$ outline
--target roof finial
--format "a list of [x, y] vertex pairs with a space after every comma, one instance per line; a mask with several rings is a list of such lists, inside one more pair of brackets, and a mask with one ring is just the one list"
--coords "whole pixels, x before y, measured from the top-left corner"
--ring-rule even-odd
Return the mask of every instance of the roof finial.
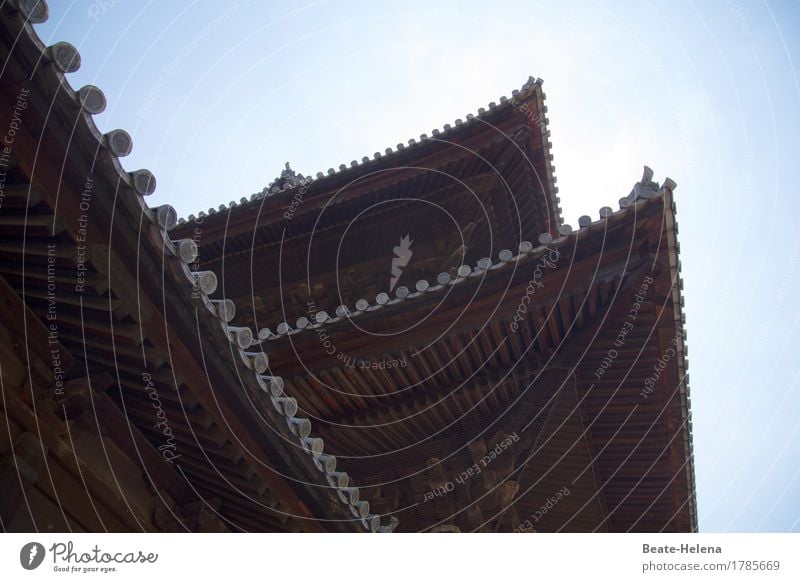
[[652, 198], [658, 193], [659, 189], [658, 183], [652, 180], [654, 174], [652, 169], [649, 166], [645, 165], [643, 169], [643, 174], [641, 180], [635, 184], [630, 194], [629, 193], [628, 198], [632, 203], [641, 198]]
[[270, 193], [275, 193], [288, 188], [294, 187], [305, 182], [306, 178], [302, 174], [298, 174], [290, 167], [290, 162], [286, 161], [284, 167], [284, 168], [276, 179], [271, 182], [265, 190]]

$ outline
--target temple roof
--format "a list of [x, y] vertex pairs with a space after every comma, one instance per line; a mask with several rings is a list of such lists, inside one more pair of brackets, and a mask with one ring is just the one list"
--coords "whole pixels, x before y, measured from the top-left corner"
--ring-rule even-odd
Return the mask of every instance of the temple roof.
[[[629, 195], [620, 199], [618, 211], [602, 206], [597, 220], [583, 215], [576, 230], [564, 224], [556, 238], [545, 232], [535, 240], [459, 268], [455, 276], [449, 273], [372, 294], [330, 312], [299, 313], [259, 330], [260, 340], [302, 407], [357, 475], [372, 475], [367, 488], [379, 482], [385, 499], [392, 466], [406, 466], [411, 474], [425, 473], [423, 466], [408, 459], [413, 450], [449, 459], [464, 445], [452, 434], [458, 425], [471, 427], [464, 439], [481, 438], [482, 431], [509, 427], [504, 416], [528, 406], [549, 415], [551, 406], [581, 409], [587, 418], [574, 427], [578, 434], [593, 434], [598, 448], [588, 447], [590, 461], [572, 460], [572, 466], [597, 465], [601, 478], [594, 486], [596, 495], [602, 490], [610, 514], [572, 520], [578, 531], [597, 528], [682, 531], [696, 529], [686, 346], [673, 191], [677, 185], [668, 178], [659, 187], [648, 167]], [[625, 324], [627, 313], [645, 276], [653, 279], [646, 303], [613, 370], [592, 382], [592, 375]], [[552, 399], [536, 400], [544, 377], [556, 368], [576, 376], [578, 398], [572, 405]], [[555, 256], [560, 256], [558, 268], [544, 274], [545, 288], [537, 292], [517, 333], [515, 313], [535, 271]], [[639, 393], [673, 339], [679, 356], [671, 358], [657, 398]], [[576, 473], [566, 465], [556, 470], [555, 480], [571, 480]], [[403, 362], [403, 367], [362, 367], [361, 362]], [[335, 345], [336, 357], [326, 356], [323, 339]], [[641, 474], [616, 464], [624, 460], [642, 468]], [[672, 465], [659, 458], [668, 450]], [[484, 420], [465, 425], [475, 414]], [[535, 479], [535, 469], [528, 468], [528, 479]], [[617, 436], [621, 423], [630, 425]]]

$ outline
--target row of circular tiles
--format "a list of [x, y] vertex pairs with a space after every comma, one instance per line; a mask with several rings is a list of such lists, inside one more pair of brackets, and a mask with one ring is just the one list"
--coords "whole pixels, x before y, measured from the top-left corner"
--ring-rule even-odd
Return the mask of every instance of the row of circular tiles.
[[254, 372], [259, 388], [270, 400], [276, 411], [283, 416], [290, 431], [298, 440], [299, 447], [312, 457], [315, 466], [323, 475], [328, 485], [335, 490], [339, 498], [361, 522], [366, 530], [374, 532], [393, 532], [400, 521], [393, 515], [387, 525], [381, 525], [381, 516], [370, 513], [369, 501], [360, 499], [359, 489], [354, 486], [346, 472], [338, 471], [336, 457], [324, 453], [324, 439], [311, 436], [312, 424], [309, 419], [296, 417], [299, 409], [297, 400], [284, 392], [285, 385], [282, 377], [269, 374], [269, 359], [264, 351], [249, 351], [258, 344], [250, 327], [230, 325], [235, 316], [235, 305], [231, 299], [209, 299], [217, 287], [217, 277], [213, 271], [193, 271], [188, 267], [197, 257], [197, 244], [191, 239], [170, 241], [163, 224], [159, 224], [165, 239], [165, 245], [182, 261], [183, 271], [193, 290], [197, 286], [202, 294], [201, 300], [208, 303], [211, 311], [220, 319], [229, 340], [237, 350], [242, 361]]
[[[524, 241], [519, 245], [518, 254], [506, 249], [499, 252], [497, 263], [487, 257], [480, 259], [475, 267], [464, 265], [458, 267], [455, 278], [445, 272], [438, 274], [435, 285], [426, 280], [419, 280], [415, 285], [415, 291], [410, 291], [406, 286], [399, 286], [395, 291], [395, 298], [384, 292], [378, 293], [373, 304], [363, 298], [356, 301], [354, 311], [345, 305], [341, 305], [336, 308], [336, 315], [332, 316], [323, 310], [316, 313], [313, 322], [304, 316], [297, 318], [294, 328], [286, 321], [278, 324], [275, 332], [268, 328], [262, 328], [258, 333], [258, 340], [276, 340], [299, 332], [305, 329], [317, 329], [324, 325], [333, 323], [415, 298], [427, 293], [438, 291], [449, 285], [455, 285], [470, 278], [479, 276], [486, 272], [499, 269], [510, 263], [521, 261], [530, 256], [537, 256], [546, 250], [548, 245], [561, 246], [575, 232], [569, 224], [559, 226], [559, 237], [554, 239], [549, 233], [541, 233], [538, 238], [538, 247], [528, 241]], [[642, 189], [635, 197], [625, 197], [620, 200], [620, 212], [624, 212], [634, 204], [636, 200], [645, 200], [659, 195], [661, 190]], [[581, 230], [600, 224], [616, 213], [607, 205], [599, 210], [600, 220], [593, 222], [590, 216], [583, 215], [578, 221]], [[673, 181], [665, 182], [665, 187], [675, 186]], [[216, 279], [208, 283], [216, 287]]]
[[[370, 513], [369, 501], [360, 499], [359, 489], [353, 485], [347, 473], [337, 470], [336, 457], [324, 453], [324, 443], [322, 439], [311, 436], [312, 426], [310, 419], [297, 417], [298, 401], [284, 392], [284, 382], [281, 376], [269, 375], [269, 361], [265, 351], [251, 351], [257, 344], [252, 331], [249, 327], [230, 325], [235, 316], [235, 305], [229, 298], [211, 299], [217, 288], [217, 275], [212, 271], [194, 271], [188, 266], [197, 259], [198, 247], [192, 239], [170, 240], [167, 234], [169, 224], [174, 225], [174, 210], [168, 206], [162, 206], [155, 209], [159, 230], [163, 235], [166, 248], [181, 261], [182, 271], [195, 295], [198, 288], [201, 293], [200, 300], [208, 306], [208, 310], [219, 318], [229, 340], [238, 352], [243, 363], [253, 371], [260, 390], [268, 397], [278, 413], [283, 416], [290, 431], [298, 440], [299, 447], [312, 457], [315, 466], [323, 475], [329, 487], [333, 488], [340, 499], [361, 522], [365, 529], [376, 532], [392, 532], [400, 521], [393, 516], [387, 525], [382, 525], [380, 516]], [[172, 217], [166, 222], [160, 217]]]

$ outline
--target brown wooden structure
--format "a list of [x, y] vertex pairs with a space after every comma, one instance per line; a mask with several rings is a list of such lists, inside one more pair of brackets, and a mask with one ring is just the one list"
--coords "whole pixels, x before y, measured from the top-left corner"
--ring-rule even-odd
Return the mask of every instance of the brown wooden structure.
[[564, 224], [559, 210], [541, 80], [530, 79], [519, 91], [464, 120], [312, 179], [286, 168], [268, 188], [246, 200], [179, 221], [170, 206], [150, 208], [144, 198], [156, 188], [152, 173], [123, 171], [119, 159], [130, 151], [130, 137], [121, 129], [102, 134], [91, 119], [106, 103], [96, 86], [73, 90], [64, 76], [79, 66], [77, 51], [65, 42], [45, 48], [30, 25], [48, 16], [44, 2], [18, 0], [3, 7], [0, 132], [14, 131], [0, 164], [4, 176], [0, 212], [0, 295], [2, 299], [2, 408], [6, 426], [0, 437], [3, 530], [25, 531], [694, 531], [697, 525], [673, 181], [653, 182], [649, 169], [616, 211], [604, 206], [597, 221], [584, 216], [575, 230]]

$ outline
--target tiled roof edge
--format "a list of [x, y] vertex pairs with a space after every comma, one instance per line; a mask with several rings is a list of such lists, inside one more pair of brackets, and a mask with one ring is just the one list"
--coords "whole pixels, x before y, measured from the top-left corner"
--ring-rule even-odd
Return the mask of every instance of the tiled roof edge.
[[677, 185], [670, 178], [666, 178], [663, 187], [652, 181], [653, 172], [646, 165], [643, 178], [637, 182], [629, 195], [619, 200], [619, 210], [615, 211], [610, 206], [604, 206], [599, 209], [599, 219], [593, 221], [589, 215], [581, 216], [578, 221], [580, 227], [575, 231], [570, 224], [561, 224], [558, 229], [559, 236], [555, 238], [547, 232], [541, 233], [535, 243], [523, 240], [516, 252], [509, 249], [500, 251], [495, 261], [488, 257], [481, 258], [475, 266], [463, 265], [458, 267], [456, 277], [444, 272], [438, 275], [434, 284], [424, 279], [417, 282], [413, 291], [404, 286], [399, 286], [395, 289], [393, 298], [386, 292], [378, 293], [373, 301], [363, 298], [356, 301], [353, 309], [345, 305], [338, 305], [335, 316], [319, 310], [315, 316], [316, 321], [309, 321], [307, 317], [300, 316], [293, 327], [289, 322], [279, 322], [274, 331], [269, 328], [259, 329], [258, 336], [261, 341], [272, 341], [295, 334], [301, 331], [315, 329], [370, 312], [430, 293], [437, 292], [445, 288], [482, 275], [486, 272], [500, 269], [511, 263], [525, 260], [530, 257], [537, 258], [549, 248], [561, 246], [568, 243], [571, 238], [603, 226], [607, 219], [634, 210], [637, 204], [650, 199], [663, 196], [667, 191], [671, 192]]

